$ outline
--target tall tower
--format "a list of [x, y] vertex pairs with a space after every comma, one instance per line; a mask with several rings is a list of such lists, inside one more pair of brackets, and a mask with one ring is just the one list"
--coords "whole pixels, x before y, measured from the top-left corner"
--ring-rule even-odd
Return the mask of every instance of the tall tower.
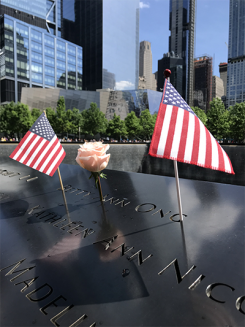
[[83, 47], [83, 89], [92, 91], [98, 89], [103, 89], [107, 88], [119, 90], [133, 89], [137, 89], [139, 76], [139, 0], [131, 0], [127, 1], [123, 0], [62, 0], [63, 5], [62, 32], [62, 37]]
[[228, 57], [227, 82], [227, 88], [226, 107], [245, 101], [245, 0], [230, 0], [229, 25], [229, 34]]
[[145, 78], [145, 82], [147, 90], [152, 88], [152, 58], [151, 43], [147, 41], [143, 41], [140, 43], [139, 60], [139, 76]]
[[170, 0], [170, 8], [169, 29], [171, 33], [169, 40], [169, 52], [172, 52], [180, 58], [183, 58], [183, 86], [181, 94], [190, 106], [193, 105], [193, 92], [194, 70], [194, 44], [195, 22], [195, 0]]

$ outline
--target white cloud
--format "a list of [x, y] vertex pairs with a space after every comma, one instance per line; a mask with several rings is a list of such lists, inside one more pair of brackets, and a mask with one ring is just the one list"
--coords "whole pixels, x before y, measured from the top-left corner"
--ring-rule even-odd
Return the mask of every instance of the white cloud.
[[140, 1], [139, 5], [140, 9], [146, 8], [150, 8], [150, 5], [147, 3], [143, 3], [145, 2]]
[[128, 81], [119, 81], [121, 82], [116, 82], [116, 90], [130, 90], [134, 89], [134, 84]]

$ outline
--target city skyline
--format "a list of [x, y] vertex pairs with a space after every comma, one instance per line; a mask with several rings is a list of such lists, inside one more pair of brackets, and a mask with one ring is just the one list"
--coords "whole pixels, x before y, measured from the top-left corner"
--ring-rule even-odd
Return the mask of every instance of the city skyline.
[[[199, 57], [206, 54], [213, 57], [213, 75], [219, 76], [219, 62], [227, 62], [228, 58], [228, 47], [229, 25], [229, 0], [196, 0], [196, 24], [195, 47], [194, 57]], [[168, 52], [168, 39], [170, 34], [169, 27], [169, 0], [142, 0], [140, 3], [140, 41], [147, 41], [151, 42], [152, 56], [152, 66], [153, 72], [157, 71], [158, 60], [162, 59], [164, 53]]]

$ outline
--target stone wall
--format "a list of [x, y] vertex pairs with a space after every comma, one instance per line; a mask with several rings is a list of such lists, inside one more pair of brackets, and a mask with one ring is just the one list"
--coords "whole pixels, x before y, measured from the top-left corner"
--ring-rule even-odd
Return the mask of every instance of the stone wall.
[[[107, 169], [132, 172], [168, 176], [174, 176], [173, 160], [154, 158], [148, 155], [149, 148], [149, 144], [111, 144], [110, 148], [108, 152], [111, 156]], [[203, 168], [193, 165], [182, 163], [178, 163], [179, 178], [182, 178], [199, 180], [245, 186], [245, 146], [241, 145], [224, 145], [223, 147], [230, 158], [236, 175], [231, 175], [226, 173]], [[63, 163], [76, 165], [77, 164], [75, 160], [79, 146], [79, 144], [65, 144], [63, 146], [66, 152], [66, 156], [63, 161]], [[0, 146], [0, 163], [7, 162], [12, 159], [8, 158], [17, 145], [12, 143], [2, 143]]]

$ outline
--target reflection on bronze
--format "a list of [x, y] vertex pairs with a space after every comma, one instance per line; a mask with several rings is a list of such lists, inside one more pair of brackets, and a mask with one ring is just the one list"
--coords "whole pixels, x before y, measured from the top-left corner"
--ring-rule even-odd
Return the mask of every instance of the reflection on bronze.
[[189, 287], [190, 290], [195, 290], [195, 289], [201, 282], [205, 277], [204, 275], [200, 275]]
[[37, 266], [33, 266], [25, 269], [19, 270], [16, 272], [23, 271], [21, 273], [11, 279], [10, 278], [10, 282], [12, 282], [20, 276], [27, 272], [28, 271], [29, 271], [36, 267]]
[[194, 264], [182, 277], [181, 275], [178, 263], [178, 260], [176, 259], [174, 259], [171, 263], [167, 265], [164, 269], [159, 272], [158, 275], [160, 275], [164, 272], [172, 265], [174, 265], [177, 281], [178, 284], [193, 270], [197, 267]]
[[132, 247], [126, 250], [126, 251], [124, 250], [128, 247], [125, 246], [125, 243], [123, 243], [117, 247], [110, 252], [113, 252], [119, 248], [121, 247], [121, 256], [125, 256], [123, 255], [128, 252], [134, 248], [135, 247]]
[[87, 192], [89, 191], [84, 190], [80, 192], [75, 195], [78, 195], [82, 193]]
[[142, 250], [140, 250], [134, 254], [130, 257], [128, 257], [129, 262], [131, 260], [133, 260], [131, 259], [137, 255], [138, 255], [138, 265], [140, 266], [142, 264], [148, 259], [154, 255], [152, 254], [151, 254], [147, 257], [144, 259], [143, 260], [142, 254]]
[[39, 178], [38, 177], [34, 177], [30, 179], [25, 180], [27, 181], [25, 182], [30, 182], [35, 180]]
[[61, 295], [59, 296], [52, 301], [48, 303], [48, 304], [41, 308], [40, 307], [40, 311], [44, 314], [47, 315], [47, 311], [46, 313], [45, 308], [46, 310], [49, 306], [54, 305], [56, 307], [57, 307], [56, 302], [57, 301], [60, 299], [62, 299], [66, 301], [66, 299]]
[[65, 229], [67, 226], [72, 227], [71, 225], [73, 224], [77, 224], [77, 222], [74, 222], [72, 221], [68, 223], [69, 224], [64, 225], [61, 227], [60, 228], [60, 229], [65, 230]]
[[54, 215], [54, 213], [50, 212], [48, 213], [44, 216], [38, 218], [41, 219], [42, 219], [49, 216], [50, 215]]
[[236, 309], [242, 313], [245, 314], [245, 312], [242, 308], [242, 304], [245, 299], [245, 296], [243, 296], [239, 297], [236, 301]]
[[47, 211], [44, 211], [46, 210], [42, 211], [39, 212], [35, 213], [34, 212], [34, 216], [38, 218], [40, 216]]
[[56, 316], [53, 317], [49, 320], [57, 327], [61, 326], [57, 323], [55, 322], [59, 319], [64, 315], [72, 308], [75, 306], [73, 305], [71, 305], [67, 307], [56, 315]]
[[13, 177], [19, 175], [20, 175], [22, 174], [17, 172], [15, 173], [14, 173], [10, 175], [9, 176], [9, 177]]
[[[70, 185], [67, 185], [63, 186], [63, 188], [64, 190], [70, 188], [72, 186]], [[58, 190], [62, 190], [61, 186], [60, 188], [56, 189]]]
[[[49, 284], [45, 283], [45, 284], [27, 294], [26, 297], [32, 302], [36, 302], [41, 301], [45, 299], [53, 293], [53, 289]], [[56, 322], [60, 318], [71, 309], [75, 306], [72, 304], [67, 307], [60, 312], [55, 316], [50, 319], [50, 321], [57, 327], [61, 326]], [[10, 267], [14, 266], [5, 276], [12, 274], [26, 259], [22, 259], [6, 267], [0, 269], [0, 272]], [[61, 299], [66, 300], [62, 295], [60, 295], [52, 301], [40, 309], [40, 310], [43, 314], [47, 315], [47, 312], [45, 311], [49, 306], [53, 305], [57, 308], [56, 302]], [[25, 285], [25, 287], [21, 289], [22, 293], [26, 291], [26, 289], [30, 287], [38, 277], [33, 277], [35, 278], [28, 279], [15, 284], [14, 285], [26, 284]], [[76, 327], [88, 316], [84, 314], [68, 327]], [[34, 298], [30, 295], [44, 289], [46, 293], [44, 296], [42, 290], [40, 293], [41, 297], [37, 298], [38, 297]], [[30, 267], [22, 270], [24, 270], [21, 274], [20, 274], [9, 281], [12, 281], [26, 272], [34, 268], [35, 267]], [[96, 322], [95, 322], [90, 325], [90, 327], [94, 327], [96, 326]], [[21, 271], [21, 270], [17, 271], [17, 272]]]
[[73, 187], [69, 187], [71, 188], [64, 189], [64, 192], [66, 192], [72, 189], [73, 189]]
[[30, 209], [30, 211], [28, 213], [29, 215], [32, 214], [32, 213], [34, 210], [39, 208], [41, 206], [39, 205], [36, 206]]
[[30, 177], [30, 175], [26, 175], [28, 176], [24, 176], [20, 178], [19, 179], [19, 180], [23, 180], [22, 179]]
[[[169, 219], [174, 222], [181, 222], [179, 218], [179, 220], [174, 220], [173, 217], [178, 216], [179, 216], [179, 214], [176, 214], [172, 215]], [[187, 215], [185, 214], [182, 215], [185, 217], [187, 217]]]
[[25, 285], [26, 286], [19, 291], [23, 293], [24, 292], [25, 292], [26, 289], [29, 288], [38, 277], [36, 277], [34, 278], [25, 280], [15, 284], [13, 285], [18, 285], [24, 283]]
[[79, 190], [80, 189], [74, 189], [76, 190], [69, 192], [72, 193], [73, 193]]
[[127, 277], [125, 276], [129, 275], [130, 272], [129, 269], [125, 268], [127, 269], [123, 269], [122, 274], [123, 277]]
[[58, 215], [56, 215], [52, 217], [45, 220], [45, 222], [49, 221], [49, 224], [53, 223], [61, 219], [62, 217]]
[[[138, 205], [135, 209], [135, 211], [140, 212], [149, 212], [155, 209], [156, 207], [156, 205], [151, 203], [145, 203]], [[151, 205], [152, 207], [148, 210], [139, 210], [141, 206], [145, 206], [146, 205]]]
[[1, 175], [6, 176], [13, 174], [14, 174], [14, 172], [10, 172], [7, 170], [2, 170], [1, 173]]
[[153, 215], [158, 214], [156, 213], [160, 213], [160, 217], [162, 218], [166, 215], [172, 212], [170, 211], [168, 211], [168, 212], [164, 214], [162, 209], [159, 210], [152, 214]]
[[109, 198], [111, 199], [105, 200], [105, 196], [103, 201], [106, 202], [110, 201], [110, 204], [115, 203], [117, 201], [119, 201], [119, 199], [114, 200], [116, 199], [113, 197]]
[[55, 224], [52, 225], [55, 227], [59, 227], [57, 225], [61, 223], [62, 222], [66, 221], [66, 218], [62, 220]]
[[114, 236], [100, 241], [95, 242], [92, 244], [102, 243], [100, 244], [105, 243], [107, 244], [104, 246], [104, 250], [108, 250], [110, 246], [115, 240], [116, 238], [117, 240], [118, 235]]
[[115, 204], [116, 205], [117, 205], [121, 203], [121, 207], [125, 207], [127, 205], [131, 203], [129, 202], [125, 203], [125, 200], [121, 200], [121, 201]]
[[210, 298], [216, 302], [221, 303], [225, 303], [225, 301], [221, 301], [214, 298], [211, 293], [212, 293], [212, 291], [215, 287], [220, 286], [224, 286], [230, 289], [232, 290], [230, 291], [232, 291], [236, 290], [232, 287], [226, 284], [222, 283], [212, 283], [214, 284], [210, 284], [207, 288], [206, 291], [206, 295]]
[[15, 263], [1, 269], [0, 268], [0, 272], [14, 265], [16, 265], [4, 276], [10, 275], [18, 268], [20, 264], [24, 262], [26, 259], [27, 258], [23, 259]]
[[0, 193], [0, 200], [4, 200], [10, 198], [7, 194], [4, 193]]
[[[68, 233], [73, 234], [72, 231], [73, 230], [78, 230], [78, 227], [85, 227], [83, 225], [80, 224], [76, 225], [76, 226], [72, 228], [67, 231]], [[81, 221], [81, 223], [82, 223], [82, 222]]]
[[82, 233], [83, 231], [84, 233], [83, 238], [85, 238], [90, 235], [94, 233], [95, 231], [91, 228], [89, 229], [87, 228], [83, 230], [76, 234], [74, 235], [76, 236]]
[[[53, 290], [53, 289], [49, 284], [45, 283], [45, 284], [34, 290], [26, 295], [26, 296], [30, 301], [35, 302], [40, 301], [46, 298], [51, 294], [52, 294]], [[45, 288], [43, 287], [48, 287], [49, 289], [47, 293], [43, 296], [37, 299], [34, 299], [30, 296], [33, 294], [39, 291], [39, 290]]]
[[91, 192], [88, 192], [87, 194], [83, 196], [83, 197], [87, 196], [91, 194]]

